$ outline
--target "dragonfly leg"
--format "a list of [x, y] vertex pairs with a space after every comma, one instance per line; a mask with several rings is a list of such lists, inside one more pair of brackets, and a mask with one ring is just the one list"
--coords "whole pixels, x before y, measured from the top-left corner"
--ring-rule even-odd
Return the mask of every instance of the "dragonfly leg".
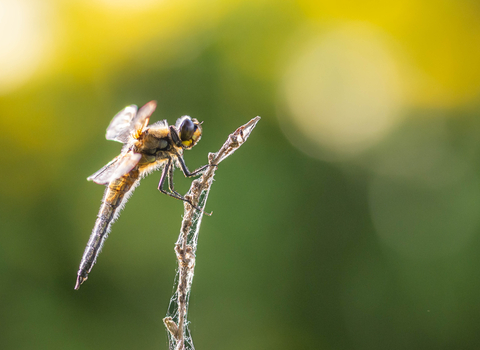
[[177, 156], [178, 162], [180, 165], [181, 169], [183, 173], [186, 177], [191, 177], [197, 175], [202, 172], [209, 166], [208, 164], [201, 167], [197, 169], [192, 172], [191, 173], [186, 165], [184, 160], [182, 156]]
[[[177, 192], [174, 189], [172, 192], [172, 187], [173, 187], [171, 179], [170, 179], [172, 175], [171, 175], [173, 171], [172, 162], [170, 158], [169, 158], [166, 164], [163, 169], [160, 181], [158, 186], [158, 190], [163, 193], [172, 197], [180, 200], [189, 202], [189, 201]], [[163, 189], [164, 184], [167, 177], [168, 179], [169, 188], [171, 192], [169, 192]]]
[[[174, 168], [172, 165], [172, 160], [169, 158], [166, 165], [164, 166], [159, 184], [158, 189], [159, 191], [172, 197], [186, 202], [196, 209], [206, 214], [202, 209], [195, 205], [189, 200], [183, 196], [174, 189], [173, 180], [173, 172]], [[164, 183], [168, 177], [168, 185], [170, 192], [163, 189]]]
[[171, 193], [175, 194], [177, 197], [183, 199], [181, 200], [186, 200], [183, 196], [174, 189], [173, 177], [174, 171], [174, 167], [172, 166], [169, 167], [168, 176], [168, 187]]

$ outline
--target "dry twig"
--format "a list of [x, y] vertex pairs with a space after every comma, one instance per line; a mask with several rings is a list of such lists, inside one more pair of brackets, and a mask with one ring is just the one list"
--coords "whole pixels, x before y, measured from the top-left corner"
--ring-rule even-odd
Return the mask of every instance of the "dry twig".
[[169, 348], [172, 350], [194, 350], [186, 319], [189, 297], [194, 273], [195, 261], [195, 255], [197, 244], [199, 230], [204, 211], [203, 213], [217, 165], [239, 148], [247, 139], [261, 117], [255, 117], [246, 124], [238, 128], [234, 133], [230, 134], [227, 140], [218, 152], [209, 154], [209, 166], [200, 178], [193, 181], [190, 189], [186, 196], [193, 204], [199, 207], [202, 211], [197, 210], [189, 204], [185, 202], [185, 210], [180, 233], [175, 246], [175, 251], [178, 262], [177, 287], [171, 299], [168, 314], [163, 320], [166, 327], [169, 332]]

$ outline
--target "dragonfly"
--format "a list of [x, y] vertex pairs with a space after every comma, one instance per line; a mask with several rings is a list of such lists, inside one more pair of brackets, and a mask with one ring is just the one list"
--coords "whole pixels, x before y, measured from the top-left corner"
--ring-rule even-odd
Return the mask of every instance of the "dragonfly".
[[[173, 172], [176, 167], [180, 168], [186, 177], [191, 177], [202, 173], [208, 165], [203, 166], [190, 173], [183, 158], [183, 152], [190, 149], [198, 143], [202, 134], [201, 124], [197, 119], [186, 116], [179, 118], [174, 125], [169, 125], [165, 119], [148, 126], [150, 118], [156, 107], [156, 101], [150, 101], [138, 110], [136, 105], [128, 106], [114, 116], [106, 132], [106, 139], [123, 143], [121, 154], [91, 176], [86, 179], [106, 186], [100, 209], [93, 229], [83, 255], [77, 275], [75, 290], [79, 289], [81, 284], [86, 281], [94, 265], [114, 222], [130, 196], [142, 178], [156, 170], [162, 169], [158, 190], [174, 198], [187, 202], [197, 209], [201, 210], [174, 189], [173, 178]], [[163, 188], [166, 180], [168, 183], [169, 192]]]

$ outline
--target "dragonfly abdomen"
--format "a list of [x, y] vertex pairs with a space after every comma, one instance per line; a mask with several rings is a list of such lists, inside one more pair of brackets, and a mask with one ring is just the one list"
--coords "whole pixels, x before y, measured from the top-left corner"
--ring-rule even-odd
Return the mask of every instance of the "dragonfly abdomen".
[[83, 255], [77, 275], [77, 281], [75, 289], [79, 289], [80, 285], [88, 278], [88, 275], [93, 267], [107, 237], [111, 226], [118, 215], [127, 197], [135, 187], [138, 180], [138, 171], [132, 171], [132, 172], [110, 183], [106, 188], [100, 209], [93, 229]]

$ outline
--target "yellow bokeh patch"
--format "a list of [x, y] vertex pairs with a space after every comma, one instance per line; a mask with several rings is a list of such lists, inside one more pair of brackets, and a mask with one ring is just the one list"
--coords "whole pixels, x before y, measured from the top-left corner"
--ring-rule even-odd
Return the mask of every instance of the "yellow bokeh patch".
[[480, 93], [480, 22], [480, 7], [475, 2], [457, 1], [404, 1], [400, 2], [352, 1], [322, 1], [302, 0], [300, 3], [305, 15], [313, 20], [322, 22], [335, 21], [365, 21], [382, 29], [394, 39], [405, 53], [405, 57], [399, 58], [411, 64], [405, 77], [410, 95], [410, 101], [415, 105], [429, 107], [451, 107], [469, 102]]

